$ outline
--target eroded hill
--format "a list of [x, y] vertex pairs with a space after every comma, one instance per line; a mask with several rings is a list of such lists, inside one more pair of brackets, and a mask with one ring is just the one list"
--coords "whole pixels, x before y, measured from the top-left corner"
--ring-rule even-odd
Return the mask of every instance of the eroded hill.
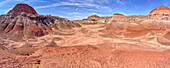
[[16, 68], [76, 68], [74, 67], [83, 68], [142, 68], [166, 68], [170, 67], [170, 58], [169, 60], [170, 54], [169, 50], [170, 40], [170, 20], [169, 13], [170, 11], [168, 7], [159, 7], [155, 9], [147, 15], [138, 15], [126, 16], [122, 14], [115, 14], [111, 17], [102, 17], [95, 15], [90, 16], [86, 19], [81, 20], [71, 21], [67, 19], [49, 15], [41, 15], [36, 12], [33, 8], [26, 4], [18, 4], [11, 10], [6, 14], [0, 16], [0, 67], [5, 68], [11, 68], [9, 67]]

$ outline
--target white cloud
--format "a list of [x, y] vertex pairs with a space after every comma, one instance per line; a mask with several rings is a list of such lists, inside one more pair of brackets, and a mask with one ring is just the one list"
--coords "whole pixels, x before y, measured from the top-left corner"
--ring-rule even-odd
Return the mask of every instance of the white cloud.
[[[115, 5], [114, 7], [113, 5], [118, 4], [122, 5], [125, 4], [123, 1], [119, 0], [54, 0], [52, 1], [57, 1], [52, 3], [49, 0], [49, 3], [48, 0], [5, 0], [1, 2], [0, 1], [0, 5], [2, 5], [6, 4], [10, 2], [14, 2], [18, 3], [19, 2], [31, 4], [37, 2], [35, 3], [43, 2], [48, 2], [48, 3], [48, 5], [42, 5], [41, 3], [41, 6], [34, 6], [35, 9], [50, 8], [52, 7], [63, 6], [62, 10], [70, 10], [69, 12], [67, 11], [65, 13], [61, 13], [58, 15], [64, 14], [61, 16], [72, 20], [86, 18], [87, 16], [92, 14], [95, 13], [98, 15], [102, 12], [106, 12], [105, 13], [114, 11], [115, 13]], [[112, 2], [113, 2], [112, 5], [112, 7], [108, 6], [107, 4], [111, 3]], [[9, 11], [9, 9], [7, 10], [2, 10], [5, 12]], [[70, 8], [70, 5], [71, 6], [75, 7], [74, 8]], [[69, 7], [63, 7], [65, 6], [69, 6]], [[112, 8], [113, 7], [113, 10]]]
[[0, 13], [3, 13], [7, 11], [9, 9], [2, 9], [1, 11], [0, 9]]
[[47, 2], [49, 1], [39, 0], [14, 0], [16, 1], [20, 1], [25, 3], [38, 2]]
[[74, 16], [60, 16], [58, 17], [66, 18], [70, 20], [80, 20], [86, 18], [86, 16], [72, 15]]
[[75, 11], [78, 11], [79, 9], [80, 8], [76, 8]]
[[85, 18], [87, 18], [83, 16], [79, 16], [75, 15], [77, 16], [73, 16], [65, 17], [71, 20], [80, 20]]
[[1, 2], [0, 1], [0, 6], [5, 4], [11, 2], [11, 0], [5, 0]]
[[102, 16], [102, 15], [97, 13], [93, 13], [90, 15], [95, 15]]
[[4, 9], [0, 10], [0, 13], [5, 14], [9, 12], [9, 10], [13, 9], [11, 8], [9, 9]]
[[81, 3], [74, 2], [74, 0], [71, 2], [64, 2], [49, 4], [51, 5], [39, 6], [35, 7], [36, 9], [45, 8], [54, 7], [58, 6], [62, 6], [67, 5], [72, 6], [85, 7], [89, 7], [99, 9], [109, 9], [110, 11], [110, 8], [106, 6], [96, 4], [84, 2], [79, 2]]
[[101, 4], [105, 3], [108, 4], [109, 2], [109, 0], [68, 0], [71, 2], [79, 2], [83, 3], [81, 2], [92, 3], [97, 3]]
[[10, 8], [6, 10], [5, 13], [7, 13], [12, 9], [14, 8]]
[[[63, 12], [61, 13], [65, 15], [62, 15], [62, 17], [67, 18], [71, 20], [79, 20], [85, 18], [90, 15], [91, 15], [95, 12], [112, 12], [112, 9], [109, 7], [103, 4], [108, 4], [109, 2], [109, 0], [70, 0], [66, 1], [60, 0], [55, 1], [58, 3], [53, 3], [48, 5], [40, 6], [35, 7], [35, 9], [49, 8], [59, 6], [73, 6], [78, 7], [73, 11], [67, 12]], [[72, 9], [74, 8], [70, 8], [66, 10]], [[102, 16], [101, 14], [100, 16]], [[82, 12], [84, 13], [81, 13]]]
[[117, 4], [121, 5], [125, 5], [125, 3], [123, 1], [119, 0], [114, 0]]
[[34, 8], [37, 9], [46, 8], [53, 7], [61, 5], [62, 4], [54, 3], [53, 4], [42, 6], [38, 6]]
[[[93, 11], [94, 12], [95, 11], [95, 12], [112, 12], [112, 9], [110, 7], [104, 6], [103, 5], [93, 4], [93, 3], [86, 3], [86, 2], [82, 2], [82, 3], [75, 3], [74, 1], [72, 4], [71, 2], [60, 2], [60, 3], [53, 3], [53, 4], [45, 5], [45, 6], [37, 6], [37, 7], [35, 7], [35, 9], [50, 8], [50, 7], [56, 7], [56, 6], [66, 6], [67, 5], [67, 6], [76, 6], [79, 7], [78, 9], [75, 9], [75, 11], [77, 11], [81, 9], [81, 10], [85, 10], [85, 11]], [[72, 13], [72, 14], [78, 14], [78, 13]], [[71, 13], [69, 15], [71, 15]], [[79, 8], [81, 8], [79, 9]], [[64, 8], [64, 7], [63, 7]]]
[[14, 0], [17, 1], [25, 1], [23, 0]]
[[70, 12], [72, 13], [68, 13], [68, 15], [82, 15], [82, 13], [78, 12]]

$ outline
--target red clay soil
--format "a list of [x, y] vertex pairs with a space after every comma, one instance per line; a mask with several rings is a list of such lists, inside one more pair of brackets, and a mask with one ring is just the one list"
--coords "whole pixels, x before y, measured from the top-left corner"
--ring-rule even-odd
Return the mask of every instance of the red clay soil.
[[37, 68], [39, 65], [41, 60], [39, 60], [40, 56], [29, 56], [31, 57], [27, 56], [21, 56], [10, 53], [9, 53], [6, 51], [0, 49], [0, 68]]
[[[130, 49], [124, 48], [126, 49], [120, 49], [122, 48], [121, 45], [117, 44], [116, 43], [117, 47], [119, 48], [110, 47], [103, 45], [103, 47], [84, 46], [63, 47], [57, 47], [45, 49], [43, 53], [42, 54], [43, 59], [41, 60], [40, 67], [45, 67], [45, 68], [49, 67], [56, 68], [93, 68], [166, 68], [170, 67], [170, 51], [156, 51], [146, 50]], [[126, 46], [125, 44], [124, 46]]]
[[17, 55], [10, 53], [5, 52], [7, 51], [1, 50], [0, 53], [0, 67], [3, 68], [10, 68], [10, 67], [14, 68], [18, 67], [25, 68], [169, 68], [170, 66], [170, 52], [169, 50], [165, 50], [155, 49], [148, 46], [143, 45], [139, 45], [122, 43], [115, 43], [111, 44], [103, 44], [94, 46], [88, 45], [75, 46], [65, 47], [52, 47], [39, 49], [39, 51], [35, 52], [35, 55], [29, 56], [23, 56]]

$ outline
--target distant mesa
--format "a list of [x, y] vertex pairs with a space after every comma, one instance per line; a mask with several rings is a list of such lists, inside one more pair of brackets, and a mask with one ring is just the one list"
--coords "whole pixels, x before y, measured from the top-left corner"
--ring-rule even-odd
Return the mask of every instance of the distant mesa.
[[140, 18], [138, 17], [143, 18], [147, 16], [148, 15], [131, 15], [126, 17], [135, 18]]
[[125, 16], [122, 14], [116, 13], [112, 16]]
[[[92, 15], [87, 18], [88, 19], [100, 19], [98, 18], [103, 19], [107, 19], [112, 17], [108, 16], [101, 17], [97, 15]], [[125, 16], [122, 14], [116, 13], [112, 16]]]
[[23, 4], [21, 3], [22, 4], [18, 4], [11, 10], [6, 14], [16, 13], [15, 14], [23, 12], [27, 13], [36, 14], [38, 13], [33, 9], [35, 8], [33, 8], [27, 4]]
[[158, 7], [153, 10], [149, 13], [149, 15], [152, 14], [156, 14], [161, 15], [166, 14], [170, 14], [170, 8], [165, 6], [162, 6]]
[[100, 18], [100, 17], [96, 15], [92, 15], [87, 18], [88, 19], [93, 19]]
[[97, 15], [92, 15], [86, 18], [89, 19], [108, 19], [112, 17], [109, 16], [101, 16], [101, 17]]

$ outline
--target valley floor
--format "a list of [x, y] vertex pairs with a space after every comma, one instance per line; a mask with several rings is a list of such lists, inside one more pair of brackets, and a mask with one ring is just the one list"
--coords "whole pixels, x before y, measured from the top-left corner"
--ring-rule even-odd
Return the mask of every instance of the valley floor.
[[38, 37], [35, 39], [31, 39], [21, 42], [17, 42], [7, 39], [5, 39], [1, 38], [0, 51], [0, 68], [8, 68], [12, 67], [17, 68], [166, 68], [170, 67], [170, 55], [169, 46], [163, 45], [158, 42], [157, 43], [156, 36], [149, 36], [130, 39], [129, 38], [125, 38], [121, 35], [115, 34], [105, 30], [106, 29], [105, 24], [82, 24], [81, 23], [82, 27], [78, 27], [71, 29], [53, 30], [55, 31], [50, 34], [46, 35], [42, 37]]

